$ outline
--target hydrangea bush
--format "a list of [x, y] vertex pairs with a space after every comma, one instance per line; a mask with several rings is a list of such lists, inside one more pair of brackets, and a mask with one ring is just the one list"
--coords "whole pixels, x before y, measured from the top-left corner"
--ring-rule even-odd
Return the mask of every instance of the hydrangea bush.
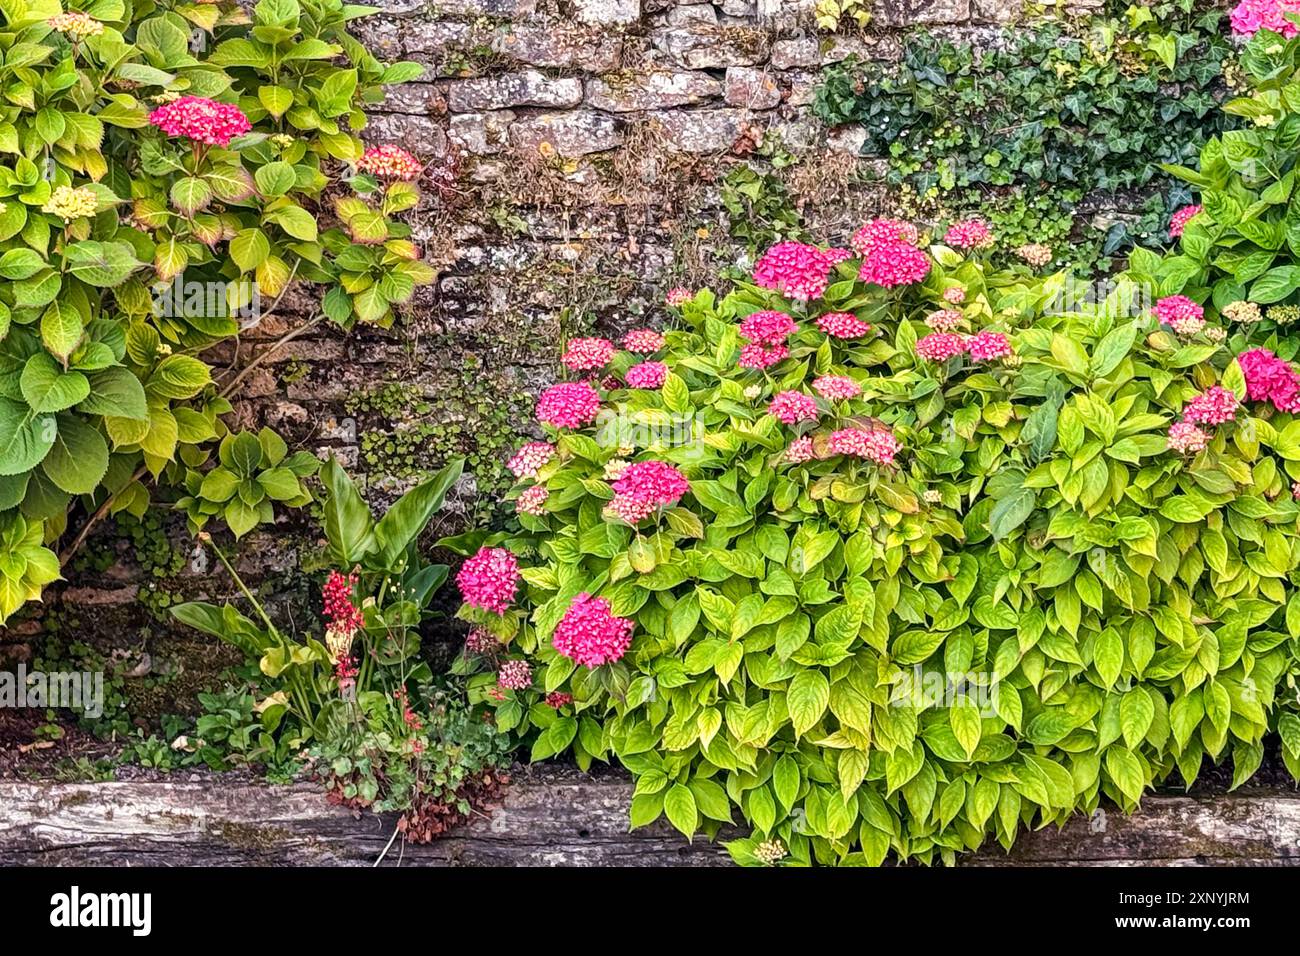
[[209, 470], [208, 455], [227, 432], [220, 418], [231, 407], [200, 352], [238, 333], [241, 314], [257, 320], [296, 279], [324, 285], [323, 313], [340, 324], [392, 321], [392, 308], [434, 275], [394, 216], [418, 202], [419, 161], [394, 146], [365, 149], [357, 134], [366, 121], [362, 108], [382, 97], [382, 86], [419, 76], [418, 64], [381, 65], [347, 30], [348, 22], [375, 9], [329, 0], [262, 0], [248, 11], [234, 2], [129, 5], [117, 0], [98, 0], [65, 12], [56, 0], [6, 0], [0, 7], [7, 98], [0, 114], [0, 351], [0, 623], [60, 574], [53, 549], [77, 497], [92, 511], [143, 513], [150, 503], [149, 478], [182, 489], [194, 524], [219, 514], [238, 536], [273, 516], [272, 502], [300, 504], [310, 500], [300, 482], [316, 465], [285, 458], [275, 437], [236, 436], [220, 445], [219, 465]]
[[933, 244], [913, 225], [879, 219], [862, 227], [845, 250], [780, 243], [757, 263], [753, 280], [720, 299], [707, 290], [679, 302], [681, 325], [658, 339], [637, 331], [666, 370], [661, 382], [644, 388], [628, 373], [647, 356], [586, 339], [568, 363], [578, 380], [551, 387], [537, 404], [550, 441], [529, 443], [512, 460], [521, 530], [447, 540], [471, 556], [459, 581], [474, 634], [465, 661], [502, 728], [531, 735], [534, 759], [571, 749], [580, 765], [613, 758], [635, 774], [634, 826], [665, 816], [688, 836], [743, 817], [753, 834], [729, 844], [738, 862], [880, 862], [889, 854], [931, 861], [977, 847], [991, 834], [1008, 847], [1020, 827], [1061, 821], [1106, 799], [1131, 810], [1146, 789], [1176, 773], [1190, 784], [1206, 759], [1231, 760], [1238, 783], [1258, 767], [1275, 697], [1295, 658], [1286, 625], [1300, 508], [1293, 499], [1293, 369], [1271, 352], [1237, 355], [1221, 324], [1175, 292], [1145, 303], [1140, 282], [1123, 277], [1105, 300], [1070, 307], [1070, 279], [989, 266], [983, 223], [956, 223]]

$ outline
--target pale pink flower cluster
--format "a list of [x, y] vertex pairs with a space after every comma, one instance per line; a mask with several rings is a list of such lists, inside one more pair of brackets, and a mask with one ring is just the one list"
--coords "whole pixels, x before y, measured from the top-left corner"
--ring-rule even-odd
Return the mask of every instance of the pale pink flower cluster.
[[793, 241], [783, 241], [770, 247], [756, 263], [753, 273], [753, 281], [760, 287], [777, 291], [793, 300], [805, 302], [820, 298], [826, 291], [831, 273], [835, 266], [849, 257], [849, 251], [840, 249], [824, 250], [812, 245]]
[[958, 330], [964, 321], [964, 316], [961, 311], [954, 309], [942, 309], [931, 314], [924, 320], [927, 327], [937, 332], [950, 333]]
[[573, 660], [583, 667], [594, 668], [622, 659], [631, 644], [633, 622], [629, 619], [614, 616], [609, 601], [584, 592], [576, 595], [557, 626], [552, 639], [553, 646], [558, 653]]
[[1171, 328], [1176, 334], [1189, 337], [1198, 333], [1203, 329], [1205, 324], [1203, 308], [1188, 297], [1181, 295], [1175, 295], [1159, 298], [1152, 311], [1160, 323]]
[[533, 485], [521, 492], [516, 501], [516, 509], [518, 513], [536, 516], [541, 516], [545, 514], [545, 503], [549, 495], [549, 489], [544, 485]]
[[844, 312], [835, 312], [822, 315], [816, 321], [817, 327], [829, 336], [841, 339], [849, 339], [858, 338], [868, 333], [872, 328], [871, 324], [850, 313]]
[[613, 359], [615, 350], [613, 343], [606, 339], [597, 337], [571, 339], [562, 358], [563, 363], [572, 371], [588, 371], [603, 368]]
[[562, 383], [552, 386], [543, 392], [537, 401], [536, 414], [540, 421], [558, 428], [577, 428], [593, 422], [599, 414], [600, 398], [596, 390], [587, 382], [574, 383]]
[[1167, 442], [1169, 448], [1181, 454], [1189, 454], [1196, 453], [1204, 449], [1208, 443], [1209, 436], [1197, 426], [1189, 422], [1179, 421], [1171, 425], [1168, 433]]
[[797, 438], [788, 446], [784, 457], [787, 462], [798, 464], [817, 458], [813, 441], [811, 437], [805, 435]]
[[1252, 36], [1261, 29], [1267, 29], [1288, 38], [1295, 37], [1298, 31], [1296, 25], [1286, 18], [1285, 13], [1300, 13], [1300, 5], [1292, 0], [1241, 0], [1231, 12], [1230, 19], [1232, 30], [1237, 35]]
[[1188, 401], [1183, 408], [1183, 421], [1201, 425], [1217, 425], [1234, 419], [1239, 403], [1235, 393], [1219, 385], [1215, 385]]
[[950, 333], [936, 332], [920, 338], [915, 345], [915, 355], [927, 361], [942, 362], [962, 354], [966, 351], [966, 343], [962, 336]]
[[501, 647], [501, 642], [490, 631], [482, 627], [473, 627], [466, 638], [465, 645], [466, 652], [478, 654], [492, 654]]
[[675, 504], [689, 489], [689, 482], [675, 467], [662, 461], [652, 460], [630, 464], [612, 484], [616, 496], [608, 507], [615, 516], [630, 524], [635, 524], [654, 513], [657, 509]]
[[516, 558], [509, 550], [499, 547], [481, 549], [464, 563], [457, 576], [457, 584], [466, 603], [500, 615], [504, 613], [515, 596], [520, 576]]
[[915, 246], [919, 238], [918, 230], [912, 224], [889, 218], [879, 218], [867, 222], [854, 233], [850, 240], [850, 246], [857, 255], [864, 258], [877, 247], [901, 243]]
[[1286, 412], [1300, 412], [1300, 378], [1290, 364], [1266, 349], [1256, 348], [1240, 354], [1237, 359], [1245, 380], [1248, 398], [1253, 401], [1267, 400], [1280, 410]]
[[1181, 207], [1172, 215], [1169, 228], [1169, 238], [1176, 238], [1181, 237], [1186, 225], [1191, 219], [1202, 211], [1202, 206], [1198, 204]]
[[1009, 356], [1013, 351], [1007, 336], [1001, 333], [985, 329], [967, 338], [965, 342], [966, 349], [973, 361], [991, 361]]
[[502, 663], [498, 673], [498, 685], [502, 688], [508, 690], [524, 690], [532, 685], [532, 674], [530, 665], [524, 660], [508, 660]]
[[104, 24], [79, 11], [73, 11], [56, 15], [47, 19], [46, 24], [52, 29], [66, 34], [76, 41], [80, 41], [90, 36], [102, 35], [104, 31]]
[[666, 304], [672, 307], [679, 307], [694, 297], [694, 293], [683, 287], [674, 287], [666, 294], [665, 298]]
[[849, 428], [830, 433], [827, 440], [827, 447], [831, 454], [854, 456], [866, 459], [882, 465], [892, 465], [895, 457], [901, 446], [892, 432], [885, 428], [868, 430]]
[[218, 102], [204, 97], [184, 96], [151, 112], [148, 118], [151, 124], [160, 128], [169, 136], [186, 138], [209, 145], [226, 146], [235, 137], [248, 132], [252, 128], [249, 120], [237, 106]]
[[651, 355], [664, 348], [665, 342], [661, 333], [651, 329], [635, 329], [628, 332], [623, 339], [623, 348], [631, 352], [642, 355]]
[[628, 387], [644, 389], [659, 389], [664, 383], [668, 373], [668, 366], [662, 361], [647, 361], [631, 366], [625, 376]]
[[776, 393], [768, 407], [769, 413], [786, 425], [794, 425], [802, 421], [815, 421], [819, 417], [816, 401], [810, 396], [798, 391], [790, 390]]
[[861, 393], [861, 387], [857, 381], [847, 376], [829, 375], [824, 375], [816, 378], [812, 383], [812, 389], [827, 400], [841, 400], [854, 398]]
[[540, 469], [550, 461], [555, 452], [554, 446], [546, 442], [539, 441], [527, 442], [517, 450], [507, 463], [508, 470], [518, 479], [536, 477]]
[[929, 258], [922, 250], [904, 242], [896, 242], [889, 244], [880, 244], [873, 246], [863, 259], [859, 274], [860, 280], [888, 288], [919, 282], [923, 280], [929, 272], [931, 264]]
[[987, 224], [978, 218], [959, 221], [951, 225], [945, 234], [943, 240], [946, 244], [964, 249], [987, 248], [993, 244], [993, 236]]
[[367, 148], [357, 163], [358, 168], [381, 178], [400, 181], [413, 181], [419, 178], [423, 168], [419, 160], [403, 148], [389, 144]]
[[944, 301], [952, 305], [959, 305], [965, 302], [966, 295], [966, 291], [964, 287], [960, 286], [950, 286], [944, 290], [942, 296]]

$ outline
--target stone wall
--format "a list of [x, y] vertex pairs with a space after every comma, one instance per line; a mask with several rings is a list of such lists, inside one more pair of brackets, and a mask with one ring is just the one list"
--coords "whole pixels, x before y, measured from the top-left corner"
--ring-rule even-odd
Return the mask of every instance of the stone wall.
[[[454, 454], [467, 454], [475, 472], [459, 485], [441, 531], [488, 515], [500, 490], [499, 463], [530, 426], [531, 395], [553, 379], [563, 338], [593, 328], [612, 335], [633, 324], [660, 324], [665, 289], [703, 284], [747, 254], [719, 200], [719, 183], [739, 163], [773, 175], [818, 237], [842, 242], [853, 228], [882, 207], [878, 162], [860, 156], [853, 130], [826, 130], [812, 117], [810, 104], [821, 68], [850, 56], [895, 58], [900, 29], [921, 24], [964, 34], [988, 33], [1017, 13], [1020, 0], [880, 0], [868, 34], [829, 38], [810, 29], [810, 0], [463, 0], [379, 0], [384, 12], [359, 23], [358, 31], [382, 59], [415, 59], [428, 67], [423, 79], [394, 88], [373, 111], [367, 139], [400, 143], [431, 164], [436, 182], [414, 217], [415, 237], [442, 272], [393, 328], [340, 332], [323, 324], [285, 344], [246, 378], [236, 399], [240, 425], [272, 425], [299, 447], [339, 455], [380, 501]], [[45, 608], [0, 634], [12, 655], [29, 656], [41, 630], [52, 629], [147, 654], [154, 668], [182, 669], [162, 607], [177, 597], [229, 595], [231, 582], [175, 521], [128, 539], [107, 520]], [[307, 578], [293, 579], [300, 566], [310, 572], [319, 549], [313, 522], [301, 520], [252, 535], [239, 547], [241, 568], [288, 596], [280, 610], [310, 625]], [[217, 366], [238, 369], [302, 325], [314, 311], [309, 297], [291, 295], [237, 346], [217, 353]], [[780, 143], [783, 159], [775, 170], [763, 144]]]

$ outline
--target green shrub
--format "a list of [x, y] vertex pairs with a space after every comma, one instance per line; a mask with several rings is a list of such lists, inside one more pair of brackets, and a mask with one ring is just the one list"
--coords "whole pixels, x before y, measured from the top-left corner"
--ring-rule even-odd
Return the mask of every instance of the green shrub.
[[[382, 65], [347, 30], [348, 22], [373, 10], [332, 0], [262, 0], [249, 13], [235, 3], [180, 4], [97, 0], [67, 16], [53, 0], [0, 1], [0, 41], [6, 97], [0, 112], [0, 301], [0, 623], [59, 575], [59, 561], [49, 546], [64, 532], [72, 500], [141, 516], [150, 504], [149, 477], [173, 487], [203, 484], [204, 449], [225, 436], [226, 393], [238, 380], [215, 384], [201, 351], [238, 333], [238, 317], [262, 297], [268, 310], [294, 279], [327, 285], [322, 310], [337, 323], [392, 321], [391, 307], [434, 276], [392, 216], [419, 200], [414, 184], [357, 172], [365, 105], [382, 97], [382, 86], [419, 75], [418, 64]], [[301, 501], [279, 469], [261, 469], [242, 486], [238, 504], [223, 509], [238, 533], [271, 516], [270, 500]], [[151, 112], [183, 109], [183, 96], [220, 101], [235, 137], [173, 132]], [[347, 185], [356, 194], [336, 199], [337, 224], [318, 221], [323, 197]], [[189, 507], [192, 516], [211, 514], [225, 497]], [[188, 283], [205, 292], [202, 304], [190, 306]]]

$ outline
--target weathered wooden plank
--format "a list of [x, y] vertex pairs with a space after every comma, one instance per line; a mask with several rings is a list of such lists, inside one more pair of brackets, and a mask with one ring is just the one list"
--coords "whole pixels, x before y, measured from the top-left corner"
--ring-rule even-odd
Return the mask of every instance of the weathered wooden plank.
[[[0, 784], [0, 864], [171, 865], [372, 865], [383, 853], [393, 834], [393, 820], [329, 806], [313, 786], [227, 785], [218, 780], [194, 783]], [[632, 787], [624, 776], [611, 772], [588, 776], [570, 769], [549, 767], [520, 771], [493, 812], [426, 846], [392, 844], [382, 865], [554, 865], [709, 866], [727, 862], [725, 849], [701, 839], [688, 843], [664, 824], [628, 833], [627, 816]], [[1138, 814], [1126, 818], [1114, 810], [1023, 835], [1010, 855], [994, 845], [966, 859], [967, 865], [1300, 865], [1300, 796], [1291, 791], [1241, 795], [1149, 797]]]

